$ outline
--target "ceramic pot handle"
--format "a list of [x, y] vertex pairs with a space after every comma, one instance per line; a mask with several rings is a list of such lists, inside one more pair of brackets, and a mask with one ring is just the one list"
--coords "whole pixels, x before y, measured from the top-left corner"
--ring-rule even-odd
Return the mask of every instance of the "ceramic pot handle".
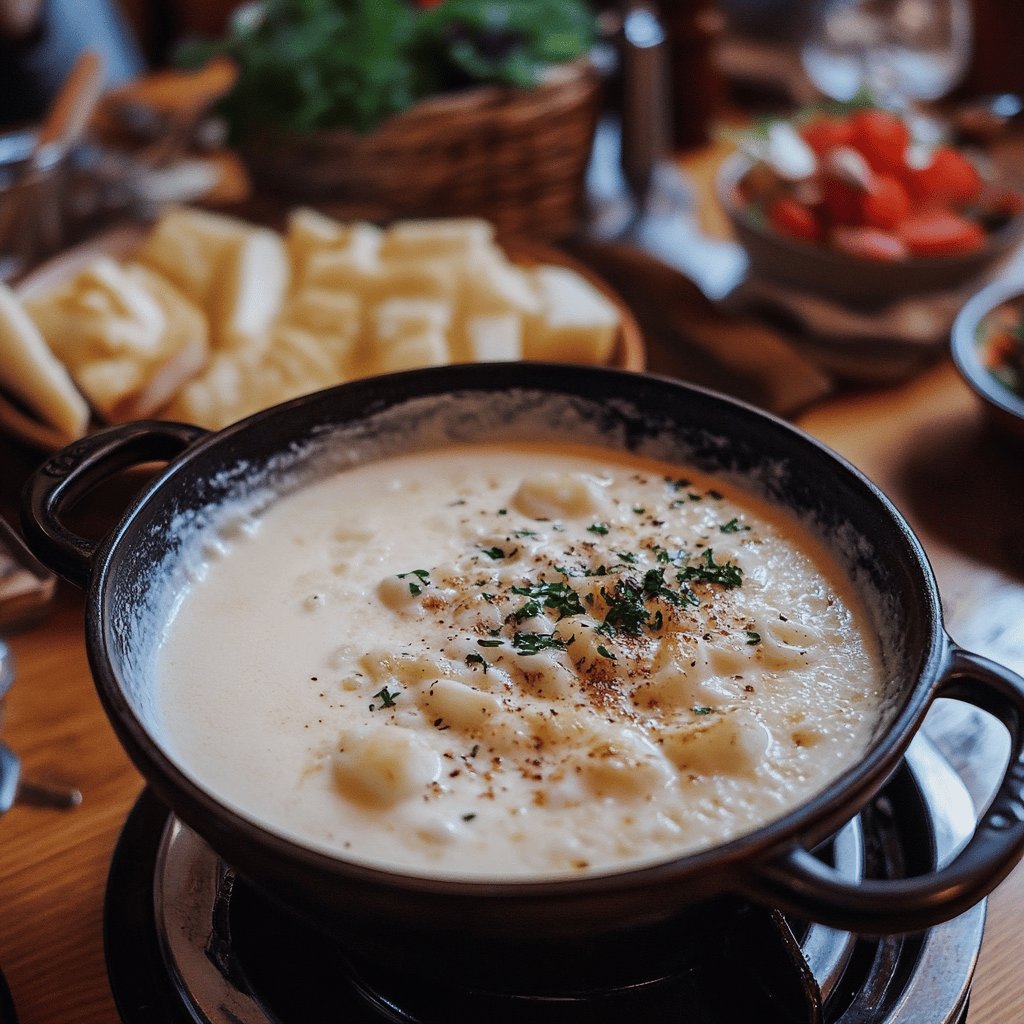
[[85, 538], [65, 526], [61, 514], [74, 500], [92, 489], [114, 473], [127, 467], [171, 460], [207, 434], [207, 430], [187, 424], [159, 421], [138, 421], [98, 431], [73, 443], [54, 455], [29, 478], [22, 495], [21, 518], [26, 540], [36, 557], [51, 570], [84, 590], [92, 577], [94, 557], [102, 541]]
[[754, 889], [758, 897], [796, 916], [867, 935], [890, 934], [919, 931], [955, 917], [978, 903], [1012, 870], [1024, 851], [1024, 680], [1014, 672], [987, 659], [964, 650], [949, 642], [945, 666], [933, 695], [951, 697], [974, 705], [996, 716], [1010, 732], [1011, 750], [1008, 765], [995, 797], [978, 822], [971, 839], [948, 865], [928, 874], [902, 879], [848, 881], [801, 846], [790, 848], [782, 856], [758, 865]]

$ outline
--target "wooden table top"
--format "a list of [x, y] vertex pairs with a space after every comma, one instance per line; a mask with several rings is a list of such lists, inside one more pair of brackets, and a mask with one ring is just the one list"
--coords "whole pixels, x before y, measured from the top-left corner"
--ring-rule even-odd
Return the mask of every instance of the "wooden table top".
[[[4, 739], [21, 757], [26, 778], [76, 785], [85, 797], [81, 806], [67, 813], [16, 806], [0, 821], [0, 964], [12, 991], [21, 1024], [105, 1024], [118, 1020], [104, 970], [102, 910], [106, 873], [118, 833], [143, 784], [117, 743], [94, 693], [84, 651], [81, 597], [63, 587], [50, 614], [37, 626], [8, 638], [16, 660], [17, 679], [4, 708]], [[976, 402], [945, 361], [903, 385], [823, 400], [800, 417], [800, 425], [852, 460], [887, 491], [920, 534], [938, 575], [951, 634], [961, 643], [1024, 672], [1024, 536], [1020, 531], [1024, 494], [1019, 455], [987, 435]], [[1024, 1018], [1019, 971], [1020, 923], [1024, 918], [1024, 870], [1021, 866], [990, 897], [986, 936], [972, 996], [970, 1024], [1022, 1024]], [[0, 473], [10, 455], [0, 439]]]

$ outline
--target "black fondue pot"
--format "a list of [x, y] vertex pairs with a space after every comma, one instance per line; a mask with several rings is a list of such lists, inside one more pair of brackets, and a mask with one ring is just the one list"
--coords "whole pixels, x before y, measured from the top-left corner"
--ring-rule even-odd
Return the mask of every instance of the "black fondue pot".
[[[1024, 681], [1011, 672], [954, 644], [943, 629], [935, 580], [919, 543], [892, 504], [856, 470], [801, 431], [756, 409], [707, 391], [657, 377], [600, 369], [521, 363], [433, 368], [359, 381], [290, 401], [216, 433], [172, 422], [139, 422], [101, 431], [67, 447], [40, 467], [26, 488], [22, 518], [29, 543], [42, 562], [87, 591], [86, 630], [89, 659], [101, 699], [120, 740], [156, 795], [242, 876], [277, 901], [342, 936], [350, 948], [403, 971], [455, 972], [472, 983], [489, 984], [497, 959], [528, 966], [555, 986], [572, 959], [601, 969], [629, 958], [648, 960], [682, 932], [692, 941], [708, 908], [746, 900], [861, 933], [912, 932], [953, 917], [978, 902], [1010, 871], [1024, 849]], [[224, 501], [258, 487], [289, 488], [307, 475], [404, 451], [462, 441], [507, 439], [587, 441], [652, 455], [725, 476], [795, 514], [836, 554], [871, 611], [885, 659], [887, 686], [883, 719], [866, 753], [819, 794], [777, 820], [725, 845], [651, 866], [565, 880], [502, 882], [423, 877], [376, 869], [303, 847], [226, 808], [170, 758], [156, 718], [151, 662], [170, 576], [186, 548], [190, 528]], [[875, 795], [893, 772], [933, 701], [942, 695], [966, 701], [996, 715], [1011, 733], [1010, 764], [973, 837], [951, 863], [925, 876], [850, 882], [812, 853]], [[95, 543], [66, 526], [72, 501], [125, 468], [155, 462], [167, 465], [140, 493], [108, 536]]]

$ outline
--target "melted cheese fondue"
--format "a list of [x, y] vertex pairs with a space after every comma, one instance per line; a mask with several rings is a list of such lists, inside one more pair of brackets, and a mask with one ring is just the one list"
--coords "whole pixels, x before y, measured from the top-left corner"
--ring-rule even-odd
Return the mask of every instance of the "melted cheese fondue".
[[538, 878], [619, 869], [707, 848], [751, 831], [807, 800], [863, 754], [880, 713], [882, 668], [865, 615], [841, 571], [801, 527], [739, 490], [677, 467], [595, 449], [475, 446], [384, 459], [320, 480], [280, 498], [242, 530], [213, 530], [206, 542], [203, 571], [180, 602], [158, 655], [161, 711], [173, 754], [202, 785], [245, 815], [312, 847], [381, 866], [435, 876]]

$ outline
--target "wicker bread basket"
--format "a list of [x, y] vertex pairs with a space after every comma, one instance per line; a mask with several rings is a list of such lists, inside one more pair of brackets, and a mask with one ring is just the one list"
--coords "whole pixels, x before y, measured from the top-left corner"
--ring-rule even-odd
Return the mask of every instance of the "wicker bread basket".
[[281, 193], [291, 201], [312, 202], [342, 218], [390, 219], [401, 216], [480, 216], [494, 221], [501, 235], [553, 240], [572, 234], [583, 212], [584, 178], [599, 109], [599, 77], [587, 61], [580, 61], [551, 69], [541, 84], [532, 90], [484, 87], [428, 98], [364, 136], [341, 130], [310, 134], [255, 138], [242, 154], [257, 188]]

